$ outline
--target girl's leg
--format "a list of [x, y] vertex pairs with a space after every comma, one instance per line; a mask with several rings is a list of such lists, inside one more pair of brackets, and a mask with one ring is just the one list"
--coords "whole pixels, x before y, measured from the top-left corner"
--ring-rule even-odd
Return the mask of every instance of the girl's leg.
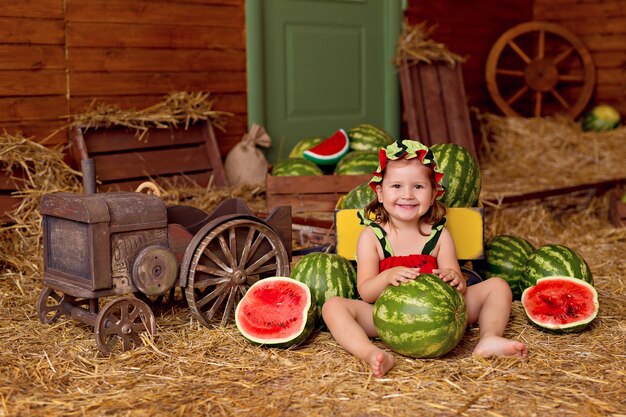
[[469, 324], [478, 322], [480, 333], [480, 339], [474, 351], [477, 355], [485, 357], [493, 355], [500, 356], [510, 356], [523, 357], [527, 356], [527, 349], [525, 344], [521, 342], [507, 339], [502, 337], [509, 319], [512, 300], [511, 290], [507, 282], [498, 277], [494, 277], [475, 285], [468, 287], [465, 296]]
[[335, 297], [328, 300], [323, 306], [322, 312], [325, 323], [336, 341], [349, 352], [367, 362], [375, 377], [383, 377], [395, 364], [395, 359], [393, 355], [375, 346], [369, 338], [378, 336], [373, 320], [373, 306], [363, 301]]

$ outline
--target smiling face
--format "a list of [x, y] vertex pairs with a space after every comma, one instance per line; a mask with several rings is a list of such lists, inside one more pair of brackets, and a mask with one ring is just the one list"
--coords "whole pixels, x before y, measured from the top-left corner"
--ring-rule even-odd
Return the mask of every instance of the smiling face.
[[417, 158], [406, 160], [393, 160], [389, 162], [385, 169], [384, 177], [381, 185], [377, 185], [376, 190], [378, 201], [382, 203], [389, 216], [395, 221], [404, 222], [417, 222], [421, 216], [428, 212], [435, 199], [436, 194], [434, 191], [431, 178], [432, 172], [431, 168], [422, 164]]

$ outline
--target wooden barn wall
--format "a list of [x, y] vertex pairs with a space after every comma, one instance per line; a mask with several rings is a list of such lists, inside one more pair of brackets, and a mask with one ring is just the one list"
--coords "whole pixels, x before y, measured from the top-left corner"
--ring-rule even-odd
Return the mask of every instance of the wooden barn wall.
[[[85, 111], [93, 100], [119, 105], [123, 108], [144, 108], [162, 100], [165, 95], [173, 91], [211, 92], [215, 102], [215, 109], [236, 113], [229, 120], [226, 133], [217, 132], [219, 146], [223, 156], [239, 140], [246, 129], [245, 21], [244, 0], [3, 0], [0, 10], [0, 128], [12, 132], [19, 130], [39, 141], [64, 124], [63, 116]], [[66, 132], [59, 132], [48, 140], [49, 145], [68, 141]]]
[[476, 0], [472, 1], [450, 0], [434, 2], [422, 0], [409, 0], [406, 15], [409, 22], [413, 24], [425, 21], [437, 25], [433, 37], [437, 41], [446, 44], [452, 51], [469, 58], [463, 66], [463, 74], [468, 104], [483, 111], [500, 112], [490, 98], [485, 81], [485, 72], [487, 57], [491, 48], [501, 34], [518, 23], [534, 20], [542, 20], [562, 25], [577, 35], [591, 52], [597, 71], [596, 85], [590, 106], [600, 103], [607, 103], [616, 107], [622, 115], [626, 115], [626, 2], [621, 0], [505, 0], [497, 2], [489, 0]]
[[535, 19], [556, 23], [565, 27], [578, 36], [589, 50], [595, 63], [597, 76], [595, 90], [590, 105], [606, 103], [616, 107], [621, 114], [626, 118], [626, 1], [622, 0], [535, 0], [533, 14]]
[[486, 61], [491, 47], [499, 37], [503, 33], [512, 26], [532, 19], [532, 2], [528, 0], [504, 0], [500, 1], [484, 0], [465, 1], [461, 0], [430, 1], [420, 0], [409, 0], [405, 15], [410, 25], [425, 22], [430, 26], [437, 25], [431, 37], [436, 41], [444, 44], [452, 51], [467, 58], [462, 68], [465, 90], [469, 106], [476, 107], [483, 111], [499, 112], [497, 107], [493, 104], [486, 87], [485, 76]]

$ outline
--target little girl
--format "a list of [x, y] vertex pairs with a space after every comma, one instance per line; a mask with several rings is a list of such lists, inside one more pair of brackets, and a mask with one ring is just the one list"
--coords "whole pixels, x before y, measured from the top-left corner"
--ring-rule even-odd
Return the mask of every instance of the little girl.
[[360, 234], [357, 245], [357, 287], [362, 300], [354, 300], [335, 297], [325, 303], [322, 310], [324, 320], [332, 335], [342, 347], [368, 363], [375, 377], [383, 377], [395, 364], [395, 356], [375, 346], [370, 339], [378, 335], [373, 320], [373, 304], [388, 285], [396, 286], [417, 278], [420, 273], [433, 273], [465, 295], [469, 324], [479, 322], [480, 339], [474, 350], [475, 354], [482, 356], [492, 355], [522, 357], [528, 356], [525, 343], [502, 338], [509, 317], [512, 297], [507, 281], [496, 277], [468, 287], [460, 269], [452, 236], [445, 226], [445, 207], [439, 200], [445, 191], [442, 182], [443, 174], [438, 169], [432, 153], [429, 148], [416, 141], [402, 140], [380, 150], [379, 165], [370, 183], [376, 194], [376, 199], [370, 203], [360, 215], [362, 223], [368, 226]]

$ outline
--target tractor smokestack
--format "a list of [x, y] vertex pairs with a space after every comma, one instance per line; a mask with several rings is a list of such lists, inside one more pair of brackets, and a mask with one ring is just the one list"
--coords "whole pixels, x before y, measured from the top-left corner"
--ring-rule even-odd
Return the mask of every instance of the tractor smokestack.
[[93, 159], [90, 158], [81, 160], [81, 166], [83, 178], [82, 177], [83, 187], [83, 194], [88, 195], [97, 193], [96, 192], [95, 164]]

